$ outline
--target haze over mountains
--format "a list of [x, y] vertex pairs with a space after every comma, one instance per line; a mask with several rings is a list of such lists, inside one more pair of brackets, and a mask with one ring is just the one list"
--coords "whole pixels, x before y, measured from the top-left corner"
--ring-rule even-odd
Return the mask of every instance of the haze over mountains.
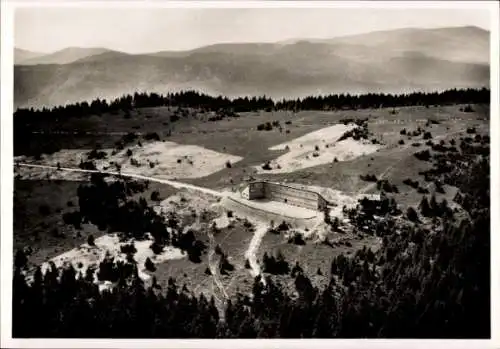
[[314, 94], [382, 92], [395, 93], [419, 90], [438, 90], [450, 88], [489, 87], [489, 32], [476, 27], [454, 27], [452, 28], [426, 29], [409, 28], [328, 39], [301, 39], [272, 43], [235, 43], [211, 45], [187, 51], [168, 51], [140, 54], [130, 54], [102, 48], [68, 48], [49, 54], [44, 54], [16, 49], [14, 73], [14, 103], [16, 107], [32, 107], [50, 106], [97, 98], [113, 98], [124, 94], [145, 91], [164, 93], [186, 89], [194, 89], [211, 94], [232, 97], [244, 95], [264, 95], [276, 98], [294, 98]]

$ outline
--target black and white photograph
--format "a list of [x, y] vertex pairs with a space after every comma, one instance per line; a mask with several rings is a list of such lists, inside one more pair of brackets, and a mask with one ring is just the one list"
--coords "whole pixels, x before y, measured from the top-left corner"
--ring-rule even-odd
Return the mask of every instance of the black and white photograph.
[[32, 3], [8, 0], [2, 3], [2, 264], [2, 347], [113, 347], [113, 340], [121, 341], [121, 348], [132, 347], [135, 340], [163, 340], [164, 347], [183, 347], [177, 340], [188, 340], [190, 347], [239, 347], [238, 342], [225, 343], [224, 339], [281, 339], [295, 342], [246, 341], [248, 347], [308, 347], [308, 339], [330, 339], [323, 347], [336, 347], [336, 341], [374, 340], [477, 340], [471, 347], [492, 347], [495, 338], [494, 305], [498, 292], [498, 267], [495, 263], [491, 208], [499, 209], [494, 164], [498, 165], [498, 12], [496, 2], [430, 2], [252, 2], [144, 2]]

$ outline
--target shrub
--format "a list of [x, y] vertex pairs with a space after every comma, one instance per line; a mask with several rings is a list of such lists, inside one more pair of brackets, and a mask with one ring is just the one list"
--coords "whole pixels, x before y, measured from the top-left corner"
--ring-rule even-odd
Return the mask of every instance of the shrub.
[[130, 143], [134, 141], [138, 138], [137, 134], [134, 133], [134, 132], [130, 132], [123, 136], [122, 138], [122, 142], [125, 144]]
[[426, 140], [431, 139], [433, 138], [431, 132], [425, 132], [423, 136], [423, 139]]
[[403, 179], [403, 183], [412, 187], [416, 189], [417, 187], [418, 189], [419, 183], [418, 181], [413, 181], [412, 179], [408, 178], [404, 180]]
[[232, 166], [231, 162], [228, 160], [226, 163], [226, 168], [231, 168]]
[[243, 223], [243, 226], [246, 228], [252, 228], [253, 226], [253, 224], [251, 222], [246, 219], [245, 219]]
[[289, 230], [290, 229], [290, 225], [285, 221], [284, 220], [277, 226], [276, 230], [280, 232], [284, 232]]
[[398, 144], [403, 145], [405, 144], [404, 140], [402, 139], [400, 139], [398, 143]]
[[272, 125], [270, 122], [265, 122], [267, 123], [260, 124], [257, 126], [257, 130], [261, 131], [263, 130], [267, 131], [271, 131], [273, 127], [273, 124], [276, 126], [277, 126], [280, 124], [276, 125], [275, 121]]
[[418, 187], [417, 190], [418, 193], [423, 194], [428, 194], [429, 192], [430, 191], [426, 188], [422, 187]]
[[147, 140], [153, 140], [160, 141], [160, 135], [159, 137], [158, 133], [155, 132], [151, 132], [144, 135], [144, 139]]
[[262, 169], [267, 170], [271, 170], [270, 162], [268, 160], [263, 166], [262, 164]]
[[418, 215], [414, 208], [413, 207], [409, 207], [407, 210], [406, 215], [409, 220], [413, 222], [417, 222], [418, 220]]
[[82, 217], [79, 211], [74, 211], [72, 212], [68, 212], [64, 213], [62, 217], [65, 224], [72, 225], [77, 229], [80, 229], [82, 220]]
[[95, 241], [93, 236], [92, 234], [88, 236], [87, 241], [88, 245], [91, 246], [95, 246]]
[[137, 251], [134, 244], [123, 244], [125, 245], [121, 245], [120, 248], [121, 253], [128, 254], [135, 254]]
[[134, 158], [130, 158], [130, 163], [132, 166], [139, 167], [141, 166], [139, 162], [140, 161], [138, 161]]
[[133, 153], [131, 149], [127, 149], [126, 156], [128, 157], [132, 156]]
[[360, 175], [360, 179], [364, 181], [373, 182], [377, 182], [377, 177], [375, 175], [371, 174], [366, 174], [368, 175]]
[[157, 271], [156, 270], [156, 268], [154, 264], [148, 256], [144, 264], [145, 269], [151, 272]]
[[461, 111], [466, 112], [474, 112], [474, 110], [471, 105], [468, 105], [463, 108], [460, 108]]
[[471, 128], [467, 128], [466, 132], [468, 133], [466, 134], [472, 134], [476, 133], [476, 128], [474, 127], [469, 127]]
[[439, 193], [444, 194], [445, 192], [445, 191], [441, 183], [437, 182], [435, 182], [434, 185], [435, 187], [435, 191]]
[[92, 161], [84, 161], [86, 162], [81, 161], [79, 165], [79, 168], [86, 170], [97, 170], [95, 163]]
[[24, 268], [26, 265], [28, 261], [28, 259], [24, 251], [25, 250], [19, 249], [16, 252], [14, 259], [14, 263], [17, 268]]
[[214, 250], [215, 254], [222, 255], [223, 255], [223, 252], [219, 244], [217, 244]]
[[94, 149], [87, 154], [87, 158], [90, 160], [95, 159], [104, 159], [108, 156], [107, 155], [104, 151], [99, 151], [95, 149]]
[[229, 261], [226, 255], [223, 254], [221, 258], [220, 266], [220, 270], [221, 274], [225, 275], [229, 272], [234, 270], [235, 269], [234, 267]]
[[39, 213], [43, 216], [48, 216], [51, 212], [51, 211], [50, 207], [46, 204], [43, 204], [39, 206]]
[[406, 128], [404, 128], [400, 131], [400, 135], [406, 135], [407, 131], [406, 132]]
[[384, 179], [382, 180], [378, 180], [377, 183], [377, 189], [380, 190], [391, 193], [392, 192], [398, 193], [399, 192], [397, 187], [395, 185], [391, 185], [388, 180]]
[[150, 197], [152, 201], [160, 201], [160, 195], [159, 191], [156, 190], [151, 193], [151, 197]]
[[287, 274], [289, 271], [289, 264], [285, 260], [280, 250], [277, 256], [278, 257], [270, 256], [265, 252], [263, 258], [263, 271], [268, 273], [275, 274]]
[[150, 247], [154, 254], [159, 254], [163, 252], [163, 246], [158, 243], [159, 242], [154, 241], [151, 245]]
[[432, 215], [432, 211], [428, 201], [427, 197], [423, 196], [419, 206], [419, 209], [421, 213], [424, 217], [429, 217]]
[[429, 150], [425, 150], [415, 153], [414, 156], [418, 159], [424, 161], [429, 161], [431, 157]]
[[298, 245], [304, 245], [306, 244], [302, 236], [303, 235], [297, 232], [294, 232], [292, 236], [288, 239], [288, 243], [292, 243]]

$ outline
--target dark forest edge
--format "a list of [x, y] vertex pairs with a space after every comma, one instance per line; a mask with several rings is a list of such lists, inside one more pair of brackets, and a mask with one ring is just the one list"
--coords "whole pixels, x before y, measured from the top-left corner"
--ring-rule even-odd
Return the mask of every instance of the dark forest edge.
[[258, 97], [241, 97], [233, 99], [220, 96], [216, 97], [194, 91], [186, 91], [164, 95], [153, 93], [137, 93], [120, 97], [110, 101], [98, 98], [90, 102], [81, 102], [48, 108], [44, 107], [40, 109], [28, 108], [18, 108], [13, 115], [16, 123], [24, 120], [57, 117], [79, 117], [91, 115], [101, 115], [105, 113], [125, 112], [138, 108], [170, 106], [201, 109], [207, 111], [219, 111], [223, 110], [235, 113], [256, 111], [263, 110], [267, 111], [290, 110], [296, 111], [305, 110], [343, 110], [413, 106], [424, 106], [462, 104], [490, 104], [490, 90], [486, 88], [474, 89], [468, 89], [452, 89], [441, 92], [417, 92], [406, 94], [380, 94], [372, 93], [356, 95], [346, 94], [334, 94], [323, 96], [310, 96], [306, 98], [274, 100], [264, 96]]
[[[450, 149], [433, 149], [433, 168], [427, 172], [429, 180], [455, 186], [460, 190], [454, 201], [460, 204], [465, 215], [450, 209], [446, 201], [438, 203], [433, 196], [430, 201], [423, 195], [420, 207], [406, 211], [407, 219], [403, 219], [393, 198], [383, 195], [381, 202], [361, 201], [357, 209], [348, 213], [357, 230], [369, 226], [367, 234], [374, 234], [382, 239], [382, 247], [374, 252], [369, 249], [358, 250], [354, 256], [341, 255], [332, 259], [328, 285], [323, 288], [314, 287], [310, 279], [297, 268], [292, 269], [296, 295], [265, 272], [266, 286], [256, 277], [251, 295], [239, 295], [227, 303], [222, 317], [212, 299], [195, 295], [186, 287], [178, 287], [172, 278], [165, 290], [157, 286], [145, 287], [138, 275], [135, 263], [118, 266], [118, 287], [113, 291], [99, 292], [91, 271], [81, 278], [75, 279], [76, 272], [71, 266], [62, 270], [53, 269], [44, 275], [37, 269], [32, 285], [27, 283], [19, 265], [15, 268], [13, 284], [13, 337], [20, 337], [203, 338], [295, 338], [299, 337], [338, 338], [490, 338], [490, 232], [489, 153], [482, 137], [478, 140], [462, 141], [455, 152]], [[449, 162], [457, 165], [448, 168]], [[385, 218], [377, 221], [376, 216]]]

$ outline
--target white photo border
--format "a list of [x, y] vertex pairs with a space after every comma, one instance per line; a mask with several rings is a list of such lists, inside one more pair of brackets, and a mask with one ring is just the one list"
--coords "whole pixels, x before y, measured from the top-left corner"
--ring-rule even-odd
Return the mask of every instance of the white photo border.
[[1, 154], [1, 178], [0, 182], [1, 204], [1, 238], [0, 242], [1, 272], [1, 329], [1, 348], [236, 348], [302, 348], [306, 346], [318, 348], [357, 348], [361, 347], [384, 348], [495, 348], [500, 348], [500, 310], [499, 306], [500, 286], [500, 254], [500, 238], [494, 228], [500, 226], [500, 219], [498, 215], [492, 214], [491, 226], [491, 340], [400, 340], [378, 339], [335, 339], [281, 340], [275, 339], [261, 340], [230, 339], [210, 340], [140, 339], [13, 339], [11, 330], [12, 308], [13, 210], [13, 53], [14, 12], [16, 8], [37, 7], [70, 7], [75, 8], [86, 7], [209, 8], [403, 8], [410, 10], [418, 8], [449, 9], [487, 9], [491, 12], [490, 35], [490, 71], [491, 107], [490, 112], [491, 164], [491, 211], [500, 213], [500, 160], [499, 151], [500, 133], [499, 110], [499, 18], [498, 3], [494, 1], [238, 1], [97, 1], [47, 1], [3, 0], [1, 6], [1, 120], [0, 134]]

